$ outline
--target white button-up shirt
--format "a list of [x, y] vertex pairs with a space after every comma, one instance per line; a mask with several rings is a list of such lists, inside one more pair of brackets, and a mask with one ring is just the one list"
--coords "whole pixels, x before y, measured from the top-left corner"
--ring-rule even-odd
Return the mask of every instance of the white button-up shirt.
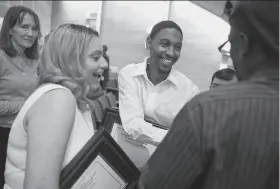
[[164, 126], [170, 127], [176, 115], [185, 104], [188, 101], [197, 94], [199, 93], [198, 87], [189, 79], [181, 73], [173, 68], [172, 69], [167, 79], [157, 85], [153, 85], [147, 76], [146, 69], [147, 62], [146, 59], [143, 63], [131, 64], [124, 67], [120, 72], [118, 77], [119, 93], [119, 103], [120, 115], [122, 122], [122, 124], [126, 132], [132, 136], [135, 140], [143, 138], [147, 140], [151, 140], [160, 143], [167, 133], [167, 130], [160, 129], [145, 121], [144, 119], [151, 119]]

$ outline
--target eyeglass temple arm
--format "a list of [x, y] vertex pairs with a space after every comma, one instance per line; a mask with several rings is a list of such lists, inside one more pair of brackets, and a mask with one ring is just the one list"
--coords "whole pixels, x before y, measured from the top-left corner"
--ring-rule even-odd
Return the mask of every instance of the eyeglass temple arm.
[[221, 50], [225, 45], [228, 41], [227, 39], [227, 41], [223, 43], [223, 44], [218, 47], [218, 49], [221, 53]]

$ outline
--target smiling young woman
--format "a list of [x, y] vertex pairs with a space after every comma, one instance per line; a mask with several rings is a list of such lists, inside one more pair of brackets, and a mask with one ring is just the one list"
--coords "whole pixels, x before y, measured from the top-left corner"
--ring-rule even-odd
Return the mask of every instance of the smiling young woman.
[[[155, 127], [150, 123], [144, 120], [149, 120], [152, 122], [169, 127], [176, 115], [186, 102], [190, 100], [194, 96], [199, 93], [198, 87], [188, 78], [173, 67], [179, 58], [182, 46], [183, 34], [181, 29], [177, 24], [172, 21], [161, 21], [153, 27], [149, 36], [146, 41], [147, 48], [150, 52], [150, 57], [142, 63], [128, 65], [121, 70], [118, 77], [119, 87], [119, 105], [121, 118], [124, 129], [136, 140], [144, 145], [149, 144], [154, 145], [160, 143], [166, 134], [167, 130], [162, 130]], [[143, 162], [144, 164], [147, 160], [146, 158]]]
[[36, 88], [37, 74], [38, 43], [38, 39], [40, 36], [40, 26], [39, 19], [36, 13], [30, 9], [22, 6], [12, 6], [7, 12], [4, 18], [0, 35], [0, 188], [2, 188], [4, 183], [4, 173], [6, 158], [7, 145], [10, 128], [17, 114], [28, 97]]
[[94, 134], [94, 129], [91, 114], [94, 108], [91, 102], [88, 98], [88, 93], [99, 90], [99, 79], [93, 76], [107, 67], [107, 63], [103, 57], [103, 51], [101, 42], [96, 31], [81, 25], [69, 24], [64, 24], [53, 30], [46, 41], [40, 58], [38, 72], [38, 87], [31, 95], [23, 106], [12, 126], [8, 144], [6, 169], [5, 172], [5, 189], [19, 189], [26, 188], [31, 189], [35, 188], [54, 189], [59, 189], [59, 178], [61, 169], [66, 166], [84, 145]]

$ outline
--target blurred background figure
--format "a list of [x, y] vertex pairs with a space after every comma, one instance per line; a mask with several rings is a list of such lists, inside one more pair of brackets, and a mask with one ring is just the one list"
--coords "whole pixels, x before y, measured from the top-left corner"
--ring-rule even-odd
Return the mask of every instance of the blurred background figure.
[[0, 188], [2, 188], [4, 183], [4, 170], [6, 158], [6, 153], [8, 138], [11, 126], [17, 114], [28, 97], [36, 88], [37, 74], [37, 60], [39, 55], [38, 42], [41, 34], [40, 31], [40, 24], [38, 16], [34, 11], [26, 7], [20, 6], [12, 6], [7, 12], [4, 18], [0, 35]]
[[214, 73], [211, 80], [210, 89], [215, 88], [221, 85], [225, 85], [236, 82], [237, 81], [236, 74], [234, 70], [230, 68], [227, 68], [219, 70], [218, 71]]

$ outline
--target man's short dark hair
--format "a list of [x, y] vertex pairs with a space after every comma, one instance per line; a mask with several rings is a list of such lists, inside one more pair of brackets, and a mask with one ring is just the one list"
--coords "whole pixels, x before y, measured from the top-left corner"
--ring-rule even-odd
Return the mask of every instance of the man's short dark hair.
[[263, 1], [239, 1], [234, 7], [229, 16], [229, 22], [231, 26], [237, 29], [241, 32], [246, 34], [249, 39], [249, 45], [248, 49], [253, 49], [254, 46], [258, 45], [266, 56], [268, 60], [273, 60], [271, 61], [266, 61], [266, 63], [273, 67], [279, 68], [279, 0]]
[[153, 39], [154, 39], [154, 38], [158, 32], [159, 33], [162, 29], [169, 28], [173, 28], [179, 31], [182, 36], [183, 36], [183, 34], [182, 30], [179, 25], [174, 22], [170, 20], [164, 20], [166, 21], [162, 21], [153, 26], [153, 27], [150, 33], [150, 38]]
[[211, 82], [211, 86], [215, 78], [221, 79], [222, 80], [229, 81], [233, 79], [236, 75], [236, 73], [233, 69], [229, 68], [224, 68], [226, 69], [222, 69], [215, 72], [212, 77]]

